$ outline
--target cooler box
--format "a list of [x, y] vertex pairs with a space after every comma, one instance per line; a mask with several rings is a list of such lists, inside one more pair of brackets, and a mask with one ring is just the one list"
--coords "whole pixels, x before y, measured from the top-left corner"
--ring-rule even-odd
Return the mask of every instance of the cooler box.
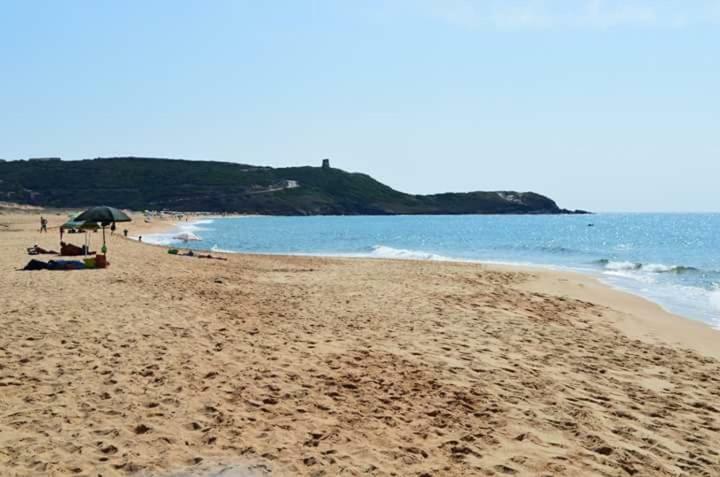
[[95, 264], [96, 268], [106, 268], [108, 265], [107, 258], [106, 260], [106, 255], [102, 254], [97, 254], [95, 257]]

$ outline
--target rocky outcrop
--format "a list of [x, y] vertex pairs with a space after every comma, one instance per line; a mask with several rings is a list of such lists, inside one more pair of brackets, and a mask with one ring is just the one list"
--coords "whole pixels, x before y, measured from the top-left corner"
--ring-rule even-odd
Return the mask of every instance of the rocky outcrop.
[[404, 214], [562, 214], [575, 212], [560, 208], [551, 198], [532, 192], [503, 191], [412, 195], [397, 191], [364, 174], [352, 173], [329, 167], [308, 167], [274, 168], [231, 163], [126, 157], [71, 161], [12, 161], [0, 163], [0, 200], [33, 205], [76, 208], [99, 204], [138, 210], [153, 209], [167, 209], [189, 211], [230, 212], [275, 215], [381, 215]]

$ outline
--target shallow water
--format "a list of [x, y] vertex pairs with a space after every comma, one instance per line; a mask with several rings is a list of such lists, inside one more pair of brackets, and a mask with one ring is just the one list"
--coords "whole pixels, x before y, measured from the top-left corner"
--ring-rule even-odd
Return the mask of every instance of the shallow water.
[[720, 326], [720, 214], [599, 214], [587, 216], [410, 216], [377, 217], [359, 216], [337, 217], [247, 217], [206, 220], [180, 225], [174, 233], [145, 236], [146, 241], [165, 244], [183, 244], [171, 237], [181, 231], [190, 231], [202, 237], [202, 241], [187, 244], [192, 248], [254, 253], [298, 254], [408, 259], [480, 261], [567, 268], [598, 276], [607, 283], [653, 300], [673, 312]]

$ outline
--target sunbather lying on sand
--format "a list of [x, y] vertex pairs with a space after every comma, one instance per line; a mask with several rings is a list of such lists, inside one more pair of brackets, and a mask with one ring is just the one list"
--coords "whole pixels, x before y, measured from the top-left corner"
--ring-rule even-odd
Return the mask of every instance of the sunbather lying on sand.
[[221, 257], [215, 257], [209, 254], [195, 254], [192, 250], [188, 250], [186, 253], [180, 254], [178, 255], [181, 256], [185, 256], [209, 259], [221, 260], [225, 261], [228, 259]]
[[79, 247], [73, 244], [66, 243], [61, 241], [61, 256], [71, 256], [90, 255], [96, 252], [91, 252], [86, 250], [86, 247]]
[[219, 257], [215, 257], [209, 254], [205, 255], [197, 255], [198, 258], [212, 259], [219, 260], [227, 261], [227, 258]]
[[50, 254], [57, 254], [57, 252], [56, 251], [48, 250], [45, 249], [40, 247], [36, 244], [34, 246], [27, 249], [27, 251], [29, 255]]

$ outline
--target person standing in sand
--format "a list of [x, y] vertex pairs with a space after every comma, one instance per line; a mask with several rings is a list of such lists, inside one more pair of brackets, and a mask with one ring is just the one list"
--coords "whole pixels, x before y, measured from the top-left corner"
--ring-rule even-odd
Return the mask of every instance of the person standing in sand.
[[43, 232], [47, 233], [47, 219], [43, 216], [41, 216], [40, 220], [40, 224], [41, 226], [40, 230], [41, 234]]

